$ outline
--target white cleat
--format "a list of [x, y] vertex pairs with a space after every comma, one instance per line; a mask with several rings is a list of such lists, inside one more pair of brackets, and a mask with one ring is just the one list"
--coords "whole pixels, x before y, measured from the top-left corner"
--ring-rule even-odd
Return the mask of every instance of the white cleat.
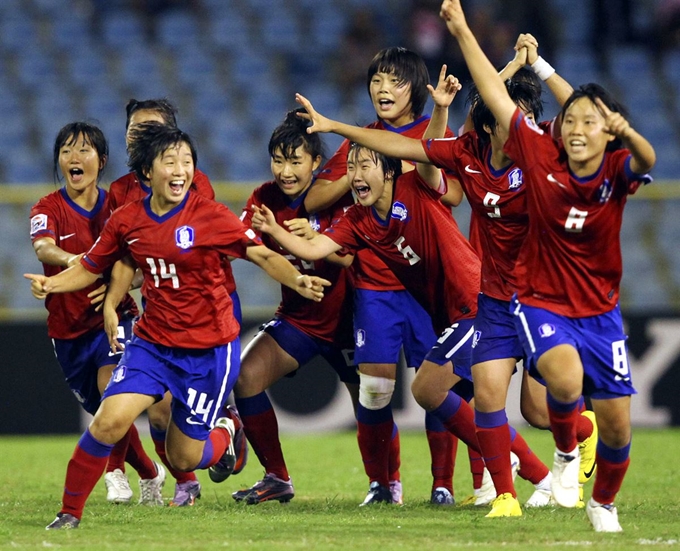
[[536, 489], [534, 492], [525, 504], [525, 508], [537, 508], [550, 506], [555, 504], [550, 490]]
[[578, 445], [572, 452], [564, 453], [559, 450], [555, 450], [552, 474], [552, 479], [551, 486], [553, 497], [556, 503], [562, 507], [571, 508], [577, 507], [580, 501], [580, 487], [579, 483], [580, 463], [580, 457]]
[[121, 469], [116, 469], [106, 473], [104, 477], [105, 486], [107, 491], [107, 501], [117, 504], [128, 503], [132, 500], [133, 493], [126, 475]]
[[[487, 468], [485, 466], [483, 473], [482, 484], [478, 493], [475, 491], [475, 499], [474, 506], [483, 506], [490, 505], [497, 496], [493, 481]], [[511, 451], [510, 455], [513, 483], [515, 480], [520, 466], [519, 457]]]
[[160, 506], [164, 505], [162, 494], [162, 489], [164, 485], [166, 477], [166, 472], [163, 466], [159, 463], [154, 461], [157, 469], [157, 476], [152, 479], [139, 479], [140, 492], [139, 505]]
[[612, 505], [602, 505], [596, 502], [591, 498], [588, 502], [586, 509], [587, 515], [596, 532], [623, 532], [622, 528], [618, 521], [617, 509]]

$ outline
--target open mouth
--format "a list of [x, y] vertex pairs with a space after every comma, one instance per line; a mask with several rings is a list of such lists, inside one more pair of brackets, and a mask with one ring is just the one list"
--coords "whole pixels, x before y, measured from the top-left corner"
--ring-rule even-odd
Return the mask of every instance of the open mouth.
[[169, 185], [172, 195], [177, 196], [181, 195], [184, 189], [185, 180], [176, 180], [170, 182]]
[[370, 193], [370, 187], [365, 185], [354, 186], [354, 190], [356, 194], [359, 199], [365, 199]]
[[387, 111], [393, 107], [394, 103], [394, 102], [390, 100], [386, 99], [382, 99], [378, 101], [378, 105], [379, 105], [381, 111]]
[[70, 176], [73, 183], [78, 183], [83, 180], [84, 175], [84, 171], [80, 168], [71, 168], [69, 171]]

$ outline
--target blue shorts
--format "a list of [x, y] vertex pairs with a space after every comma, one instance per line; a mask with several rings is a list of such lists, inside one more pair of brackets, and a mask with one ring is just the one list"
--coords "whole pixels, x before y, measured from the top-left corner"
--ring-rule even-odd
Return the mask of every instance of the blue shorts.
[[[321, 339], [312, 337], [301, 331], [286, 321], [278, 318], [274, 318], [261, 327], [260, 330], [270, 335], [284, 351], [294, 358], [300, 368], [318, 355], [324, 358], [336, 372], [343, 383], [359, 384], [359, 376], [353, 360], [353, 351], [341, 349]], [[295, 371], [287, 376], [291, 377], [295, 375]]]
[[474, 319], [463, 319], [444, 330], [442, 334], [427, 355], [425, 359], [438, 365], [443, 365], [450, 361], [453, 363], [453, 372], [464, 380], [472, 381], [471, 370], [471, 359], [472, 341], [474, 330]]
[[475, 330], [472, 345], [472, 365], [491, 360], [513, 358], [518, 360], [524, 357], [524, 352], [516, 329], [514, 316], [510, 311], [510, 301], [505, 301], [492, 298], [480, 293], [478, 297], [478, 311], [474, 324]]
[[152, 343], [134, 335], [129, 343], [104, 393], [104, 398], [123, 393], [130, 393], [154, 396], [159, 401], [168, 390], [172, 395], [172, 419], [182, 433], [196, 440], [206, 440], [238, 377], [240, 369], [240, 342], [238, 338], [228, 344], [206, 349], [192, 349], [168, 347]]
[[542, 354], [558, 345], [565, 344], [573, 346], [579, 353], [584, 370], [583, 395], [598, 399], [605, 399], [631, 395], [636, 393], [632, 383], [626, 344], [627, 337], [623, 332], [622, 317], [618, 305], [612, 311], [599, 315], [581, 318], [570, 318], [553, 313], [545, 309], [523, 305], [513, 296], [512, 304], [516, 327], [531, 369], [535, 368], [538, 360]]
[[407, 367], [419, 367], [428, 352], [436, 341], [436, 335], [433, 328], [430, 316], [408, 291], [380, 291], [356, 289], [354, 305], [355, 364], [370, 363], [395, 364], [399, 361], [400, 350], [403, 346]]
[[[67, 384], [84, 410], [93, 415], [98, 409], [101, 399], [97, 383], [98, 370], [102, 367], [109, 365], [117, 365], [122, 355], [121, 351], [115, 353], [111, 352], [107, 336], [103, 328], [89, 332], [74, 339], [53, 339], [55, 354], [64, 374]], [[132, 337], [133, 319], [126, 319], [119, 322], [119, 340], [126, 342]]]

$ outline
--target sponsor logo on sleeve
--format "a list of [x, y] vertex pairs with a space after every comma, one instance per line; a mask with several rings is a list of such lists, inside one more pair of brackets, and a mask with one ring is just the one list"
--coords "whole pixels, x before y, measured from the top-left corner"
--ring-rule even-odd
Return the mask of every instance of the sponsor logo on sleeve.
[[47, 228], [47, 215], [43, 214], [37, 214], [31, 218], [31, 224], [30, 235], [33, 235], [38, 232]]

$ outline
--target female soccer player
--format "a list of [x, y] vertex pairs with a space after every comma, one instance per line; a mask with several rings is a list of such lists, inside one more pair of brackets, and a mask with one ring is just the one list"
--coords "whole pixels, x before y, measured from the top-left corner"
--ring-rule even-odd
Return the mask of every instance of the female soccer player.
[[[495, 117], [502, 132], [509, 135], [504, 149], [522, 170], [525, 179], [529, 228], [518, 257], [515, 273], [518, 287], [513, 306], [516, 327], [529, 360], [547, 382], [550, 423], [556, 444], [552, 485], [553, 495], [558, 504], [573, 508], [579, 501], [579, 449], [577, 441], [578, 402], [582, 393], [590, 396], [600, 426], [596, 457], [597, 472], [592, 495], [585, 509], [595, 531], [614, 532], [622, 531], [614, 503], [630, 460], [630, 397], [633, 391], [618, 300], [621, 274], [620, 227], [627, 194], [635, 192], [657, 160], [651, 144], [631, 127], [622, 114], [622, 108], [604, 89], [592, 83], [581, 87], [568, 98], [562, 109], [561, 141], [554, 141], [516, 106], [467, 25], [459, 0], [444, 0], [439, 13], [458, 42], [480, 95]], [[545, 63], [538, 67], [539, 76], [551, 70]]]
[[137, 416], [169, 391], [172, 395], [172, 418], [168, 427], [167, 454], [170, 462], [178, 471], [209, 467], [224, 480], [233, 470], [235, 460], [233, 440], [242, 423], [223, 406], [239, 373], [239, 326], [232, 314], [221, 262], [223, 256], [246, 258], [261, 266], [268, 274], [310, 299], [321, 301], [326, 280], [299, 274], [292, 264], [264, 246], [225, 206], [188, 192], [197, 157], [191, 138], [181, 130], [156, 123], [145, 123], [134, 132], [129, 151], [129, 166], [151, 183], [152, 195], [114, 211], [92, 249], [71, 269], [51, 277], [27, 273], [33, 293], [38, 299], [53, 293], [72, 292], [93, 283], [106, 268], [129, 253], [145, 275], [142, 290], [147, 306], [106, 389], [99, 410], [77, 446], [67, 471], [62, 510], [47, 529], [75, 528], [79, 525], [86, 499], [102, 473], [113, 444], [121, 438]]
[[[352, 252], [369, 247], [374, 250], [430, 315], [435, 330], [441, 335], [420, 366], [412, 385], [413, 394], [417, 402], [469, 446], [479, 451], [474, 428], [473, 412], [467, 402], [471, 398], [470, 351], [479, 282], [479, 259], [458, 228], [448, 209], [438, 200], [447, 188], [440, 171], [431, 165], [418, 165], [416, 170], [401, 175], [401, 160], [389, 158], [363, 147], [354, 145], [350, 150], [348, 158], [348, 176], [359, 203], [353, 205], [322, 234], [306, 240], [285, 231], [265, 204], [255, 208], [253, 227], [267, 233], [292, 253], [309, 261], [314, 261], [345, 248]], [[306, 109], [311, 111], [311, 105], [299, 97]]]
[[[351, 349], [351, 287], [347, 272], [341, 265], [321, 259], [309, 262], [290, 254], [283, 245], [265, 234], [263, 243], [287, 256], [303, 274], [316, 274], [332, 283], [321, 303], [303, 301], [283, 286], [281, 303], [273, 319], [266, 323], [244, 350], [241, 373], [234, 388], [235, 402], [243, 421], [247, 438], [265, 470], [264, 478], [251, 487], [234, 493], [234, 499], [251, 504], [272, 500], [287, 502], [294, 497], [294, 490], [281, 449], [275, 412], [265, 390], [281, 378], [294, 375], [297, 370], [319, 354], [335, 369], [356, 405], [359, 381], [354, 364], [349, 360]], [[258, 187], [249, 198], [241, 219], [250, 227], [253, 208], [265, 204], [270, 205], [277, 220], [294, 233], [311, 237], [327, 228], [343, 211], [343, 202], [310, 216], [305, 209], [303, 203], [323, 156], [323, 145], [319, 136], [306, 134], [308, 123], [291, 111], [272, 134], [268, 145], [273, 180]], [[335, 258], [336, 262], [344, 264], [351, 260]]]
[[[359, 367], [361, 383], [357, 413], [358, 441], [370, 487], [363, 504], [383, 502], [402, 503], [402, 488], [399, 472], [400, 463], [398, 430], [392, 416], [391, 399], [394, 391], [399, 353], [402, 348], [408, 366], [418, 368], [436, 338], [429, 316], [381, 260], [369, 249], [361, 249], [350, 267], [355, 288], [354, 309], [355, 361]], [[445, 122], [439, 128], [428, 127], [431, 118], [423, 113], [429, 91], [434, 93], [424, 61], [417, 53], [400, 47], [383, 49], [375, 55], [367, 71], [367, 89], [378, 119], [367, 127], [387, 130], [410, 137], [453, 137]], [[450, 505], [454, 503], [452, 479], [458, 440], [433, 416], [426, 413], [425, 426], [431, 457], [432, 484], [431, 503], [439, 505]], [[305, 207], [310, 213], [331, 206], [339, 199], [350, 203], [351, 187], [347, 177], [347, 159], [350, 143], [346, 139], [320, 172], [305, 199]], [[442, 200], [456, 206], [462, 197], [460, 187], [449, 182], [447, 194]], [[439, 82], [459, 90], [459, 83], [447, 81], [444, 67]], [[414, 164], [403, 162], [401, 171], [406, 172], [415, 168]], [[481, 485], [482, 468], [479, 460], [478, 480]]]
[[[83, 253], [91, 247], [99, 235], [109, 214], [107, 193], [97, 185], [108, 156], [108, 145], [105, 137], [98, 127], [82, 121], [66, 124], [59, 132], [54, 143], [54, 176], [58, 182], [60, 172], [64, 180], [64, 187], [40, 199], [31, 210], [31, 237], [34, 249], [46, 276], [53, 276], [78, 263]], [[101, 396], [120, 357], [120, 353], [109, 353], [102, 314], [90, 303], [90, 295], [103, 292], [99, 284], [95, 282], [90, 286], [73, 294], [48, 296], [45, 302], [48, 313], [48, 334], [53, 342], [55, 353], [71, 390], [86, 411], [94, 415], [99, 406]], [[124, 476], [120, 468], [130, 448], [129, 461], [140, 476], [141, 504], [158, 504], [165, 475], [163, 467], [152, 461], [144, 451], [135, 427], [131, 426], [116, 444], [113, 453], [119, 460], [108, 463], [105, 477], [108, 500], [115, 503], [127, 503], [133, 495], [128, 483], [126, 492], [112, 491], [113, 481]], [[125, 294], [113, 316], [115, 328], [129, 339], [133, 320], [138, 314], [133, 298]]]
[[[193, 472], [182, 472], [171, 467], [165, 453], [166, 430], [170, 414], [170, 402], [171, 398], [168, 394], [163, 400], [153, 405], [147, 412], [151, 436], [157, 453], [168, 470], [176, 480], [174, 496], [170, 504], [174, 506], [191, 506], [201, 493], [201, 485]], [[176, 109], [167, 99], [152, 99], [142, 100], [130, 99], [126, 106], [126, 144], [129, 148], [132, 134], [141, 123], [155, 121], [177, 128]], [[142, 199], [150, 194], [151, 190], [148, 182], [133, 171], [130, 172], [111, 183], [109, 190], [109, 203], [112, 211], [123, 205], [136, 200]], [[209, 199], [216, 198], [208, 176], [196, 167], [190, 190]], [[225, 258], [224, 265], [228, 291], [233, 304], [233, 313], [237, 320], [241, 322], [241, 306], [229, 260]], [[110, 477], [110, 490], [125, 492], [129, 487], [121, 460], [120, 465], [121, 473], [114, 478]], [[138, 277], [134, 287], [138, 287], [142, 282]], [[123, 274], [118, 273], [118, 277], [124, 278]], [[245, 441], [239, 444], [246, 446]]]

